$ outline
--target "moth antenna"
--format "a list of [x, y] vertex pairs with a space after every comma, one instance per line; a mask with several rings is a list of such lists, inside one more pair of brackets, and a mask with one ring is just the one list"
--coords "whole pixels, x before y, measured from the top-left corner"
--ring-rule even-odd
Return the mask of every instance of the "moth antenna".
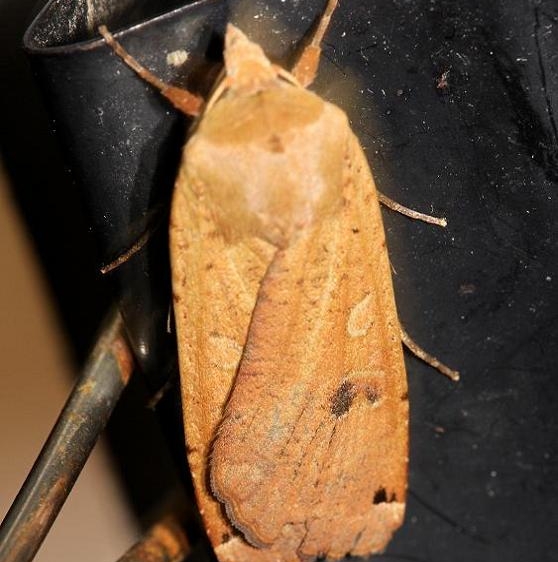
[[224, 74], [223, 71], [220, 77], [217, 82], [217, 86], [211, 94], [207, 102], [205, 107], [205, 111], [210, 111], [214, 105], [222, 96], [226, 90], [230, 88], [229, 82], [230, 82]]
[[302, 88], [304, 87], [297, 79], [293, 74], [277, 65], [272, 65], [276, 71], [277, 75], [288, 83], [294, 86]]
[[320, 60], [321, 50], [321, 44], [329, 26], [333, 13], [337, 6], [339, 0], [328, 0], [323, 12], [314, 31], [299, 56], [297, 61], [293, 67], [292, 73], [303, 87], [308, 87], [314, 80], [316, 76]]
[[189, 116], [194, 117], [199, 115], [204, 102], [202, 98], [184, 89], [176, 87], [166, 83], [142, 65], [131, 55], [127, 52], [124, 48], [113, 36], [108, 30], [106, 26], [103, 25], [98, 28], [99, 33], [103, 36], [107, 44], [122, 61], [133, 70], [145, 81], [157, 89], [176, 109]]
[[413, 219], [418, 220], [441, 227], [447, 227], [447, 220], [443, 217], [436, 217], [422, 213], [404, 206], [383, 194], [378, 191], [378, 201], [385, 206], [390, 209]]
[[400, 327], [402, 343], [417, 357], [453, 381], [458, 381], [460, 377], [459, 372], [450, 368], [428, 353], [412, 340], [406, 331], [401, 327]]

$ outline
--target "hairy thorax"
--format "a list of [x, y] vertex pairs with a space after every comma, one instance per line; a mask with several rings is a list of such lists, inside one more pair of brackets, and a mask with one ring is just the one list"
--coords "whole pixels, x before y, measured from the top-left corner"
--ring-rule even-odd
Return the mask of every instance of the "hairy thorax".
[[279, 81], [276, 87], [247, 96], [230, 93], [215, 104], [204, 116], [186, 148], [185, 161], [189, 185], [197, 197], [207, 202], [219, 215], [212, 218], [226, 237], [258, 236], [277, 246], [283, 246], [300, 230], [334, 212], [342, 202], [344, 160], [350, 131], [345, 114], [337, 108], [310, 92]]

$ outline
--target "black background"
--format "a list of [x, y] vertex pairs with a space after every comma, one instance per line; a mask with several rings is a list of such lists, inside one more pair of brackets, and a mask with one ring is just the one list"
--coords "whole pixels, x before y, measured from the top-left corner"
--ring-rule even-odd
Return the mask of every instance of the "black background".
[[[453, 561], [554, 561], [558, 547], [557, 395], [558, 322], [557, 287], [558, 141], [558, 1], [500, 0], [341, 0], [325, 42], [322, 68], [313, 89], [345, 109], [367, 153], [380, 190], [407, 206], [448, 217], [448, 228], [440, 229], [384, 212], [399, 311], [402, 322], [415, 340], [463, 374], [456, 385], [407, 355], [411, 408], [410, 490], [406, 522], [379, 560]], [[19, 206], [28, 223], [78, 360], [82, 360], [104, 309], [115, 294], [125, 305], [135, 294], [122, 279], [114, 287], [98, 274], [98, 265], [124, 246], [151, 220], [150, 205], [165, 209], [185, 125], [153, 92], [122, 71], [122, 83], [114, 79], [114, 67], [97, 69], [98, 80], [105, 80], [96, 95], [108, 97], [115, 116], [126, 105], [127, 126], [110, 124], [110, 141], [100, 119], [88, 121], [79, 134], [90, 139], [85, 153], [62, 113], [56, 115], [64, 150], [58, 150], [20, 44], [33, 3], [1, 1], [0, 21], [10, 22], [0, 40], [2, 54], [2, 152]], [[157, 382], [147, 373], [145, 388], [131, 388], [111, 427], [119, 465], [132, 502], [141, 518], [178, 485], [154, 420], [143, 404]], [[273, 56], [285, 56], [322, 6], [322, 1], [230, 2], [232, 14], [240, 6], [251, 12], [233, 18]], [[152, 38], [162, 24], [167, 45], [181, 49], [178, 19], [136, 29], [125, 44], [156, 70], [168, 72]], [[136, 147], [116, 165], [101, 170], [99, 151], [119, 151], [118, 135], [125, 139], [134, 118], [146, 134], [133, 139]], [[83, 107], [99, 108], [78, 89], [95, 80], [94, 58], [86, 68], [88, 83], [69, 80], [63, 87]], [[169, 172], [129, 174], [148, 147], [152, 159], [171, 162]], [[99, 218], [109, 204], [126, 210], [126, 219], [112, 226]], [[176, 3], [154, 3], [133, 15], [139, 21]], [[35, 62], [43, 92], [53, 88], [45, 73], [54, 67]], [[117, 194], [127, 194], [119, 201], [103, 194], [109, 172]], [[88, 157], [99, 183], [98, 190], [83, 168]], [[130, 188], [143, 190], [130, 205]], [[59, 87], [71, 64], [56, 75]], [[121, 16], [112, 29], [131, 21]], [[151, 111], [135, 110], [145, 102]], [[129, 86], [141, 93], [129, 96]], [[147, 271], [151, 283], [157, 272]]]

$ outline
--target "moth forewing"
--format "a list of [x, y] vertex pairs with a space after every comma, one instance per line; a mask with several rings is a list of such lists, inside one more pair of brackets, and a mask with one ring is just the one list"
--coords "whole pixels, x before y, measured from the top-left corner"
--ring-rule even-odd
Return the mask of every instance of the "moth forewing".
[[235, 530], [224, 515], [222, 507], [210, 491], [208, 471], [210, 448], [235, 376], [261, 277], [273, 252], [269, 245], [254, 238], [231, 244], [218, 235], [208, 207], [203, 200], [195, 195], [187, 166], [183, 166], [179, 175], [173, 203], [170, 230], [174, 303], [179, 354], [183, 408], [188, 457], [198, 503], [211, 543], [222, 561], [237, 560], [243, 557], [262, 561], [274, 560], [235, 536]]
[[[408, 405], [405, 373], [384, 234], [371, 173], [357, 141], [345, 121], [343, 128], [329, 118], [330, 112], [324, 107], [322, 129], [334, 131], [336, 151], [329, 159], [340, 163], [340, 171], [332, 188], [338, 196], [333, 212], [314, 215], [313, 221], [299, 229], [285, 247], [278, 250], [262, 279], [239, 368], [213, 448], [211, 475], [212, 489], [224, 503], [231, 519], [250, 542], [261, 547], [287, 543], [301, 556], [325, 556], [338, 559], [348, 553], [362, 555], [382, 550], [403, 518], [406, 486]], [[320, 147], [321, 141], [313, 137], [312, 142]], [[303, 165], [302, 157], [291, 164]], [[318, 181], [329, 182], [327, 175]]]

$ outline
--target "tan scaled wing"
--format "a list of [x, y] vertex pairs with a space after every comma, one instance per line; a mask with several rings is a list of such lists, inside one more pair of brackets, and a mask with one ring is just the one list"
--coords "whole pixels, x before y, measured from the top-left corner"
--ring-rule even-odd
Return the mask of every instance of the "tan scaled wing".
[[250, 542], [261, 547], [275, 547], [283, 543], [293, 545], [299, 556], [324, 556], [335, 560], [347, 554], [362, 555], [382, 551], [404, 517], [408, 453], [408, 411], [407, 386], [384, 232], [374, 183], [365, 157], [355, 136], [349, 132], [344, 158], [343, 185], [338, 187], [343, 200], [338, 210], [295, 235], [288, 246], [277, 252], [262, 282], [256, 302], [240, 367], [213, 448], [211, 462], [212, 491], [222, 500], [230, 518]]
[[237, 366], [240, 359], [260, 283], [274, 250], [272, 246], [256, 238], [244, 239], [235, 243], [226, 242], [216, 229], [211, 217], [210, 210], [202, 198], [197, 197], [189, 182], [187, 165], [183, 165], [177, 179], [171, 217], [170, 234], [174, 306], [180, 367], [183, 410], [188, 457], [199, 507], [210, 540], [221, 562], [232, 562], [245, 559], [261, 562], [276, 560], [276, 556], [270, 550], [261, 551], [247, 544], [238, 534], [224, 516], [222, 507], [209, 490], [208, 457], [211, 444], [233, 382]]

